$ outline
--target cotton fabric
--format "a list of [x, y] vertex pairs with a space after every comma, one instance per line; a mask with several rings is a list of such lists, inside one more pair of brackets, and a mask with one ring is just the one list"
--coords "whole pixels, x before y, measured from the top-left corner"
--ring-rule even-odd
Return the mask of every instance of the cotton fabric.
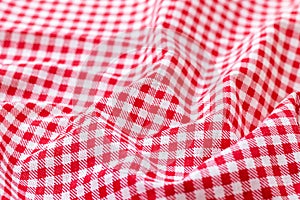
[[170, 0], [80, 1], [11, 1], [5, 0], [0, 2], [0, 174], [0, 199], [299, 199], [300, 187], [300, 134], [299, 130], [300, 48], [300, 6], [298, 1], [221, 0], [189, 1]]

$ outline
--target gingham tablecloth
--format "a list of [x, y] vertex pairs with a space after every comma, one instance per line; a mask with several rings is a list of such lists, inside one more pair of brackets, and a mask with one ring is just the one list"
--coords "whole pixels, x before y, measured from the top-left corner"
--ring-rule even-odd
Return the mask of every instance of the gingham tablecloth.
[[300, 1], [221, 0], [217, 1], [146, 0], [58, 1], [15, 1], [1, 0], [0, 6], [0, 199], [271, 199], [300, 199], [300, 133], [299, 129], [300, 81]]

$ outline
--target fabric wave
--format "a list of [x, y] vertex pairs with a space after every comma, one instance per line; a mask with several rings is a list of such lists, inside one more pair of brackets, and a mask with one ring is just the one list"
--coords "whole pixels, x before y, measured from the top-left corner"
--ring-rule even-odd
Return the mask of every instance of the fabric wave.
[[300, 9], [298, 1], [158, 1], [112, 1], [99, 2], [45, 1], [0, 1], [0, 199], [208, 199], [298, 199], [300, 192], [300, 139], [299, 132], [300, 44]]

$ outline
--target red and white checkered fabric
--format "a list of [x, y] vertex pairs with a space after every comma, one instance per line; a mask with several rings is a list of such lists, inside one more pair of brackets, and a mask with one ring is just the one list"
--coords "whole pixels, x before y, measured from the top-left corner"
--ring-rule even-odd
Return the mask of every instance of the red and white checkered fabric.
[[0, 6], [0, 199], [300, 199], [300, 91], [300, 44], [300, 1], [223, 0], [185, 1], [178, 0], [44, 1], [17, 1], [1, 0]]

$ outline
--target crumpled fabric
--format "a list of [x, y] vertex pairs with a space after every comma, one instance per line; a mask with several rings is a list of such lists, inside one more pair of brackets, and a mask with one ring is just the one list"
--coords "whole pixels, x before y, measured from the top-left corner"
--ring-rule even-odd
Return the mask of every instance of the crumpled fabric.
[[81, 1], [16, 1], [2, 0], [0, 5], [0, 199], [300, 199], [300, 131], [299, 127], [300, 83], [300, 1], [237, 1], [216, 0], [192, 1], [169, 0]]

